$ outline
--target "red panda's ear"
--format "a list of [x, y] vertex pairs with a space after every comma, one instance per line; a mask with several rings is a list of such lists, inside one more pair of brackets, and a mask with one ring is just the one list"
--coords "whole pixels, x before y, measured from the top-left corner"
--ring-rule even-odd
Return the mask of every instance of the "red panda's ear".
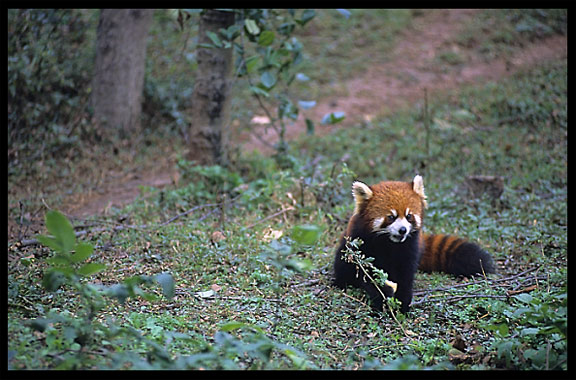
[[422, 176], [418, 175], [416, 175], [413, 180], [412, 183], [413, 190], [421, 197], [424, 208], [426, 208], [427, 204], [426, 197], [424, 189], [423, 180]]
[[352, 193], [356, 204], [355, 209], [355, 213], [359, 212], [360, 206], [363, 204], [373, 196], [373, 192], [368, 185], [364, 183], [359, 181], [355, 181], [352, 186]]

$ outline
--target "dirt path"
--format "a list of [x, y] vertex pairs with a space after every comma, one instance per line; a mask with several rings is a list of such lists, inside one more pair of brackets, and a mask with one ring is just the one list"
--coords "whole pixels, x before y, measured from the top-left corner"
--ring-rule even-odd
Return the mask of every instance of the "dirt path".
[[[428, 12], [415, 19], [412, 27], [404, 32], [391, 55], [391, 59], [385, 63], [372, 65], [369, 70], [344, 83], [346, 96], [334, 96], [323, 99], [312, 109], [306, 112], [307, 117], [317, 121], [330, 112], [343, 111], [346, 115], [344, 122], [331, 126], [316, 124], [316, 133], [322, 134], [332, 132], [335, 128], [350, 127], [379, 116], [387, 115], [402, 107], [423, 99], [423, 92], [426, 87], [430, 96], [468, 84], [477, 83], [509, 76], [524, 68], [558, 58], [567, 57], [567, 38], [563, 36], [556, 36], [535, 42], [512, 57], [493, 60], [488, 62], [471, 50], [465, 50], [453, 42], [458, 35], [478, 10], [457, 9]], [[460, 65], [440, 64], [437, 56], [446, 51], [454, 52], [466, 60]], [[301, 118], [288, 127], [286, 133], [287, 139], [292, 139], [306, 132], [305, 122]], [[272, 149], [253, 136], [249, 136], [248, 141], [243, 144], [243, 149], [248, 151], [254, 149], [270, 153]], [[268, 141], [274, 142], [278, 140], [276, 133], [269, 127], [266, 134], [263, 127], [256, 127], [259, 135]]]
[[118, 174], [114, 180], [104, 183], [100, 186], [96, 190], [70, 196], [66, 201], [62, 211], [71, 216], [77, 218], [83, 218], [94, 215], [100, 215], [104, 214], [112, 207], [121, 207], [134, 201], [140, 193], [140, 186], [163, 187], [172, 184], [175, 180], [176, 174], [171, 166], [168, 166], [152, 172], [131, 173], [127, 175]]
[[[334, 128], [351, 127], [361, 122], [392, 113], [400, 107], [411, 104], [423, 98], [423, 89], [427, 88], [430, 95], [459, 87], [465, 84], [476, 83], [506, 77], [526, 67], [554, 59], [567, 57], [567, 37], [557, 36], [535, 42], [512, 57], [485, 62], [480, 56], [472, 51], [467, 51], [452, 42], [478, 10], [457, 9], [427, 12], [414, 20], [413, 26], [400, 37], [397, 45], [387, 62], [374, 64], [366, 71], [345, 83], [346, 95], [334, 96], [319, 100], [315, 107], [307, 111], [307, 117], [319, 121], [328, 112], [343, 111], [346, 115], [345, 121], [335, 126], [317, 125], [316, 132], [320, 134], [332, 132]], [[140, 185], [161, 187], [171, 183], [175, 174], [169, 169], [152, 173], [139, 173], [99, 189], [97, 194], [76, 199], [66, 210], [71, 216], [82, 217], [103, 213], [110, 206], [122, 206], [131, 202], [138, 196]], [[242, 150], [258, 149], [265, 153], [271, 153], [271, 149], [252, 135], [242, 137]], [[451, 51], [466, 59], [461, 65], [438, 64], [439, 53]], [[305, 124], [301, 119], [287, 128], [287, 140], [293, 139], [305, 132]], [[256, 132], [265, 140], [273, 143], [277, 141], [276, 133], [270, 128], [266, 134], [263, 127], [256, 127]]]

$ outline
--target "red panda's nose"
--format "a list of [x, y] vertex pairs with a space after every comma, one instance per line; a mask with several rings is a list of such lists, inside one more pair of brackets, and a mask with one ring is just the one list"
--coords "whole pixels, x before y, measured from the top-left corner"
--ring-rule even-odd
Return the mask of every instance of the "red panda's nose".
[[405, 235], [407, 231], [407, 230], [403, 225], [398, 231], [399, 234], [401, 235]]

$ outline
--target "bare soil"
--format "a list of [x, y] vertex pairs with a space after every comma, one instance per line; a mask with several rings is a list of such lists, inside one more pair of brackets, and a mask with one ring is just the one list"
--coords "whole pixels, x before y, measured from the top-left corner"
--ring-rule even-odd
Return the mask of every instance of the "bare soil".
[[[414, 20], [413, 26], [403, 33], [389, 59], [385, 62], [372, 64], [369, 69], [342, 84], [345, 89], [344, 95], [329, 96], [318, 100], [315, 107], [306, 111], [306, 117], [319, 121], [328, 112], [343, 111], [347, 118], [341, 123], [333, 126], [317, 125], [316, 134], [329, 133], [336, 128], [351, 127], [384, 115], [423, 99], [423, 90], [427, 89], [429, 96], [465, 85], [503, 78], [531, 66], [555, 59], [567, 57], [567, 38], [563, 35], [535, 41], [511, 57], [494, 59], [488, 62], [471, 48], [467, 50], [453, 42], [465, 26], [476, 14], [478, 10], [456, 9], [425, 12]], [[145, 171], [124, 176], [103, 184], [96, 192], [82, 196], [73, 196], [65, 203], [64, 211], [70, 215], [78, 218], [105, 213], [112, 206], [122, 206], [133, 201], [139, 194], [139, 186], [163, 187], [177, 181], [172, 164], [153, 172]], [[244, 150], [257, 149], [264, 153], [271, 153], [272, 149], [252, 135], [245, 135], [237, 140]], [[464, 63], [455, 65], [438, 63], [439, 53], [451, 51], [466, 59]], [[304, 120], [299, 120], [287, 128], [286, 136], [289, 141], [306, 131]], [[273, 143], [279, 139], [271, 128], [257, 126], [253, 131], [266, 141]]]
[[[424, 98], [424, 88], [430, 97], [437, 93], [455, 89], [463, 85], [484, 82], [509, 76], [523, 69], [555, 59], [567, 57], [567, 40], [565, 36], [555, 36], [532, 43], [511, 57], [495, 59], [488, 62], [479, 54], [470, 49], [465, 49], [454, 43], [456, 37], [479, 10], [461, 9], [427, 12], [414, 20], [413, 26], [404, 32], [387, 62], [383, 63], [374, 63], [369, 69], [344, 83], [345, 95], [332, 96], [320, 100], [317, 105], [306, 113], [306, 117], [316, 121], [331, 112], [343, 111], [347, 118], [337, 125], [317, 125], [316, 133], [329, 133], [336, 128], [349, 127], [371, 120], [378, 116], [385, 116]], [[287, 139], [292, 139], [307, 131], [302, 117], [288, 127], [286, 133]], [[252, 135], [243, 145], [243, 149], [249, 151], [255, 149], [270, 153], [272, 149]], [[464, 63], [456, 65], [442, 64], [438, 61], [439, 54], [450, 51], [465, 59]], [[273, 129], [259, 125], [257, 134], [266, 140], [274, 142], [279, 139]]]

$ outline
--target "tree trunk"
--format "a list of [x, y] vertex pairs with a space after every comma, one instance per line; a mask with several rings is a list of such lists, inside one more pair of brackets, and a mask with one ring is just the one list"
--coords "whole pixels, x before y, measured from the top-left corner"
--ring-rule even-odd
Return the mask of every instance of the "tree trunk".
[[140, 120], [142, 96], [144, 81], [147, 34], [152, 18], [153, 10], [135, 9], [102, 9], [97, 32], [97, 47], [94, 73], [93, 77], [91, 101], [94, 111], [94, 116], [108, 129], [119, 130], [121, 135], [128, 131], [136, 131], [140, 129]]
[[[189, 158], [199, 164], [218, 164], [225, 165], [227, 160], [226, 149], [228, 142], [227, 126], [229, 113], [230, 101], [229, 96], [233, 63], [232, 48], [207, 48], [199, 46], [197, 56], [198, 68], [192, 101], [192, 120], [189, 136]], [[199, 44], [212, 44], [206, 32], [218, 33], [220, 28], [228, 28], [234, 24], [234, 13], [214, 10], [207, 10], [200, 16], [199, 33]]]

